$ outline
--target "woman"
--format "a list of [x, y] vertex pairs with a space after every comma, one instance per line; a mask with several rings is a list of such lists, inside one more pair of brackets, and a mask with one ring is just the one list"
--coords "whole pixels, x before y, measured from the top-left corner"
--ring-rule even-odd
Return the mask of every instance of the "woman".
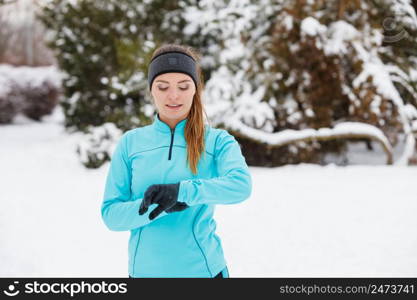
[[155, 51], [148, 67], [148, 83], [156, 110], [152, 124], [125, 132], [119, 141], [113, 154], [106, 182], [104, 197], [101, 210], [103, 220], [110, 230], [131, 232], [128, 249], [129, 259], [129, 277], [229, 277], [220, 239], [215, 233], [216, 224], [213, 218], [215, 204], [232, 204], [242, 202], [251, 195], [251, 177], [247, 165], [236, 140], [225, 130], [213, 128], [204, 124], [202, 98], [203, 82], [197, 56], [191, 48], [178, 45], [165, 45]]

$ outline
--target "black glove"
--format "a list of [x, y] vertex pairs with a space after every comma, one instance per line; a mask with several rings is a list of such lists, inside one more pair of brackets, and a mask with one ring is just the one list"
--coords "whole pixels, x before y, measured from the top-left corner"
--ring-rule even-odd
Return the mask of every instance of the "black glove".
[[186, 203], [180, 202], [177, 201], [180, 183], [175, 184], [155, 184], [150, 186], [145, 192], [144, 198], [139, 209], [139, 214], [142, 215], [147, 212], [150, 205], [155, 204], [159, 204], [149, 215], [149, 219], [152, 220], [164, 211], [168, 213], [182, 211], [189, 207]]

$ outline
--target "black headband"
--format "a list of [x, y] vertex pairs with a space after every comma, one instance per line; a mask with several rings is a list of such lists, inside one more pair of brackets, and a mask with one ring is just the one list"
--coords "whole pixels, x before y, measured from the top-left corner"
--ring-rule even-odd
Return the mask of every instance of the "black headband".
[[196, 61], [190, 56], [182, 52], [177, 52], [173, 51], [160, 54], [153, 58], [149, 65], [148, 70], [148, 77], [149, 89], [151, 89], [153, 81], [157, 76], [164, 73], [175, 72], [183, 73], [188, 75], [192, 78], [197, 88], [197, 78]]

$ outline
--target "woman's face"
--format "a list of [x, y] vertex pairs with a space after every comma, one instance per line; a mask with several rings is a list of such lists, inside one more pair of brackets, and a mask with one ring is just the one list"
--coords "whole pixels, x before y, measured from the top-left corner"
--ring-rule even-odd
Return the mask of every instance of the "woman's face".
[[156, 77], [152, 83], [151, 92], [152, 96], [161, 120], [165, 122], [172, 127], [174, 127], [176, 123], [186, 118], [190, 110], [196, 90], [194, 82], [190, 76], [182, 73], [165, 73]]

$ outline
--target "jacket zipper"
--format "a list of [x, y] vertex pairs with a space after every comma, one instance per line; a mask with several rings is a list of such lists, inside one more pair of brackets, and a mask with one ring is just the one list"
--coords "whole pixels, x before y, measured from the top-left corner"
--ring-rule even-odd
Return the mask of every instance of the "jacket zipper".
[[170, 145], [169, 154], [168, 160], [171, 160], [172, 153], [172, 149], [174, 137], [175, 128], [173, 129], [171, 129], [171, 141]]

